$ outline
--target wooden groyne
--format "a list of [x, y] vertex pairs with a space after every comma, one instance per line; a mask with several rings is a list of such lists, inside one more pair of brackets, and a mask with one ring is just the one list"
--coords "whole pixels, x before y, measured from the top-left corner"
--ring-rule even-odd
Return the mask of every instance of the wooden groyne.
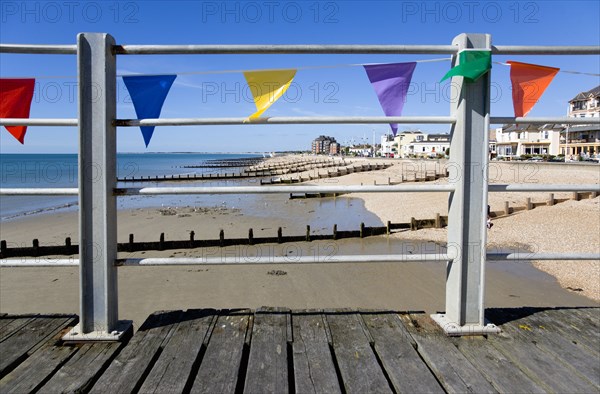
[[[190, 232], [190, 238], [186, 240], [166, 240], [163, 232], [159, 235], [159, 241], [147, 242], [136, 242], [133, 234], [129, 234], [129, 243], [118, 243], [118, 252], [133, 252], [151, 250], [189, 249], [205, 247], [222, 247], [238, 245], [250, 245], [272, 243], [305, 242], [320, 240], [335, 240], [349, 238], [360, 238], [390, 234], [395, 231], [402, 230], [409, 230], [413, 231], [428, 228], [442, 228], [448, 225], [448, 217], [437, 214], [434, 219], [419, 219], [411, 218], [410, 223], [392, 223], [388, 221], [386, 226], [370, 227], [361, 223], [358, 230], [349, 230], [339, 231], [334, 224], [330, 234], [312, 234], [309, 225], [304, 235], [283, 235], [282, 227], [278, 228], [277, 235], [270, 237], [254, 237], [254, 232], [251, 227], [248, 232], [248, 237], [240, 238], [226, 238], [223, 230], [220, 231], [218, 239], [206, 240], [196, 240], [194, 231]], [[31, 245], [27, 247], [21, 246], [11, 247], [6, 240], [0, 241], [0, 258], [33, 256], [74, 255], [78, 253], [78, 245], [72, 243], [71, 238], [67, 237], [62, 245], [40, 245], [39, 239], [33, 239]], [[542, 206], [550, 206], [570, 200], [578, 201], [585, 198], [594, 198], [598, 197], [598, 192], [573, 192], [570, 198], [556, 199], [553, 193], [549, 194], [546, 200], [534, 202], [531, 197], [527, 197], [523, 206], [511, 206], [506, 200], [503, 210], [489, 212], [492, 218], [507, 216], [521, 211], [533, 209]], [[292, 193], [289, 198], [322, 198], [335, 196], [324, 193], [314, 195], [304, 194], [296, 195]]]
[[203, 164], [195, 165], [191, 165], [181, 166], [178, 168], [219, 168], [242, 167], [246, 167], [259, 164], [265, 160], [265, 158], [255, 157], [257, 158], [248, 158], [226, 159], [216, 159], [206, 160]]
[[298, 183], [320, 179], [322, 179], [338, 177], [354, 173], [382, 170], [394, 165], [391, 163], [369, 163], [367, 164], [351, 164], [345, 167], [337, 168], [333, 170], [327, 170], [324, 174], [316, 170], [313, 174], [312, 171], [304, 171], [295, 177], [277, 177], [260, 181], [261, 185], [280, 184], [289, 184]]
[[[438, 215], [433, 219], [418, 219], [412, 218], [410, 223], [392, 223], [388, 221], [386, 226], [366, 226], [362, 222], [357, 230], [338, 230], [335, 223], [330, 234], [313, 234], [309, 225], [306, 226], [306, 232], [301, 235], [283, 235], [282, 226], [278, 228], [276, 235], [269, 237], [254, 237], [254, 231], [251, 227], [246, 238], [226, 238], [224, 230], [220, 230], [218, 239], [200, 240], [195, 239], [195, 233], [191, 230], [189, 239], [183, 240], [166, 240], [164, 232], [159, 235], [158, 241], [148, 242], [136, 242], [134, 234], [129, 234], [129, 243], [118, 243], [117, 250], [121, 252], [133, 252], [153, 250], [164, 250], [189, 249], [211, 247], [223, 247], [241, 245], [252, 245], [274, 243], [308, 242], [322, 240], [336, 240], [350, 238], [363, 238], [373, 236], [390, 234], [398, 230], [416, 230], [426, 228], [441, 228], [447, 226], [447, 217]], [[32, 256], [36, 257], [58, 255], [73, 255], [78, 253], [78, 245], [72, 244], [71, 239], [67, 237], [64, 245], [52, 245], [42, 246], [38, 239], [33, 239], [31, 247], [8, 247], [7, 240], [2, 240], [0, 246], [0, 258]]]
[[148, 176], [141, 176], [121, 177], [116, 180], [120, 182], [143, 182], [186, 181], [221, 180], [234, 179], [245, 179], [280, 176], [325, 168], [347, 165], [345, 160], [305, 160], [298, 162], [292, 162], [280, 165], [275, 164], [269, 165], [256, 166], [242, 165], [243, 162], [239, 162], [233, 161], [227, 164], [215, 163], [214, 164], [181, 166], [180, 168], [194, 169], [201, 168], [242, 168], [237, 171], [227, 172], [179, 174]]

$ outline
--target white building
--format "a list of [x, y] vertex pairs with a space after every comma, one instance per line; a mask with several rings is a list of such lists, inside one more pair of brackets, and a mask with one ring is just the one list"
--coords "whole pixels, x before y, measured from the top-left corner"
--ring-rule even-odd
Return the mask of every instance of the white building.
[[418, 139], [421, 141], [425, 138], [423, 133], [420, 131], [404, 131], [397, 134], [394, 140], [396, 145], [395, 149], [398, 157], [408, 157], [410, 153], [409, 145], [414, 141]]
[[557, 124], [547, 124], [542, 126], [528, 125], [506, 125], [496, 129], [496, 153], [498, 157], [518, 157], [522, 155], [557, 155], [559, 152], [560, 134], [564, 127]]
[[395, 157], [397, 152], [396, 149], [394, 137], [392, 134], [388, 134], [390, 135], [382, 135], [381, 138], [381, 156], [384, 157]]
[[[600, 158], [600, 127], [596, 124], [588, 125], [573, 125], [565, 129], [560, 139], [560, 154], [566, 155], [569, 159], [584, 158]], [[581, 92], [569, 101], [568, 117], [587, 118], [596, 118], [600, 117], [600, 86], [585, 92]]]
[[582, 118], [591, 117], [596, 118], [600, 117], [600, 85], [591, 90], [577, 94], [574, 98], [569, 101], [568, 117], [573, 117]]
[[421, 157], [436, 157], [439, 155], [445, 155], [446, 150], [450, 147], [450, 134], [417, 134], [412, 142], [402, 146], [402, 151], [401, 153], [402, 157], [412, 156]]

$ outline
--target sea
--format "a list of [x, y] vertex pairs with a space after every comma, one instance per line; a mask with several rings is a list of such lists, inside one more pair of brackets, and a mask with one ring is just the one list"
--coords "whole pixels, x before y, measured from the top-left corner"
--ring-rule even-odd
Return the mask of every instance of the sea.
[[[306, 209], [306, 214], [300, 209], [292, 209], [287, 202], [287, 196], [250, 194], [242, 195], [231, 195], [173, 195], [151, 196], [129, 196], [117, 198], [117, 206], [119, 210], [142, 208], [187, 207], [216, 207], [238, 209], [243, 213], [257, 216], [287, 218], [290, 214], [305, 216], [306, 223], [316, 228], [330, 228], [336, 223], [339, 229], [356, 229], [361, 222], [368, 226], [382, 226], [380, 219], [365, 209], [362, 200], [349, 198], [302, 200], [292, 200]], [[71, 188], [78, 186], [78, 163], [77, 154], [0, 154], [0, 187], [5, 188]], [[117, 153], [117, 178], [164, 177], [222, 172], [238, 172], [240, 168], [189, 168], [211, 164], [211, 161], [222, 160], [263, 157], [263, 154], [187, 153]], [[17, 221], [25, 217], [78, 210], [78, 196], [0, 196], [0, 221]], [[146, 181], [142, 182], [118, 182], [116, 187], [205, 186], [254, 186], [259, 184], [259, 179], [251, 178], [246, 180], [232, 179], [228, 180], [159, 182]]]

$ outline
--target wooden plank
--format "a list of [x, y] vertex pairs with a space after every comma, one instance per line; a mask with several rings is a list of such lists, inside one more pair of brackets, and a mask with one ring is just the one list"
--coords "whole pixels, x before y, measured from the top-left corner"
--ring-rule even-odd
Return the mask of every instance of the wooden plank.
[[242, 359], [242, 355], [250, 318], [248, 311], [231, 312], [227, 311], [222, 311], [215, 325], [210, 337], [209, 343], [197, 374], [191, 391], [195, 393], [230, 393], [235, 391]]
[[29, 317], [4, 318], [0, 320], [1, 324], [0, 325], [0, 343], [6, 339], [16, 332], [21, 328], [31, 321], [32, 321], [33, 317], [27, 316]]
[[42, 386], [39, 392], [51, 393], [64, 392], [74, 393], [85, 392], [89, 389], [91, 385], [108, 366], [110, 362], [117, 352], [126, 345], [120, 342], [110, 342], [108, 343], [101, 343], [85, 344], [80, 347], [76, 354], [67, 361], [52, 377], [49, 381]]
[[393, 385], [397, 392], [417, 392], [440, 393], [444, 392], [434, 376], [422, 360], [413, 346], [413, 341], [395, 313], [379, 314], [363, 313], [361, 315], [375, 343], [375, 349]]
[[542, 312], [536, 314], [536, 317], [546, 322], [546, 325], [557, 327], [563, 334], [566, 337], [578, 344], [584, 346], [587, 350], [595, 355], [600, 355], [600, 335], [598, 335], [599, 330], [590, 326], [589, 322], [576, 315], [571, 314], [566, 310], [550, 310]]
[[590, 326], [589, 322], [585, 319], [571, 316], [562, 316], [562, 314], [557, 314], [554, 310], [550, 310], [531, 315], [525, 318], [528, 322], [540, 329], [544, 329], [549, 332], [551, 332], [553, 336], [557, 336], [575, 345], [592, 356], [597, 358], [600, 357], [600, 330]]
[[600, 388], [600, 359], [597, 357], [592, 357], [581, 347], [562, 337], [562, 335], [550, 327], [539, 323], [532, 315], [509, 324], [502, 325], [502, 328], [510, 335], [523, 341], [527, 341], [532, 343], [558, 360], [571, 371], [571, 373], [585, 379], [597, 388]]
[[342, 313], [326, 313], [326, 319], [332, 335], [334, 352], [343, 382], [344, 389], [348, 393], [377, 393], [393, 392], [377, 360], [357, 314], [341, 312]]
[[484, 338], [480, 337], [464, 337], [455, 339], [455, 344], [459, 350], [492, 384], [499, 392], [506, 393], [546, 393], [545, 389], [534, 382], [524, 373]]
[[445, 390], [450, 393], [495, 393], [496, 391], [487, 380], [453, 344], [451, 338], [445, 336], [439, 327], [427, 316], [423, 314], [401, 314], [401, 319], [410, 334], [417, 344], [417, 350]]
[[264, 308], [255, 312], [249, 358], [244, 388], [244, 392], [251, 393], [267, 392], [272, 393], [289, 393], [288, 374], [287, 334], [289, 310], [278, 308]]
[[73, 347], [48, 345], [39, 349], [35, 352], [12, 371], [0, 380], [0, 392], [4, 394], [33, 392], [47, 380], [78, 348]]
[[200, 354], [202, 346], [206, 346], [208, 341], [207, 336], [217, 313], [214, 309], [203, 309], [201, 310], [188, 310], [182, 315], [181, 320], [171, 338], [164, 348], [158, 360], [140, 388], [140, 393], [159, 393], [170, 392], [174, 393], [183, 392], [195, 364]]
[[497, 335], [488, 337], [489, 343], [495, 347], [506, 357], [520, 369], [538, 385], [551, 392], [559, 392], [572, 393], [579, 392], [588, 393], [597, 391], [592, 384], [573, 374], [572, 370], [566, 367], [552, 355], [544, 351], [536, 345], [533, 335], [529, 340], [524, 340], [522, 335], [514, 335], [514, 330], [510, 330], [508, 327], [514, 323], [519, 330], [526, 330], [526, 328], [518, 328], [518, 320], [502, 325], [503, 332]]
[[18, 364], [53, 337], [66, 327], [75, 323], [76, 318], [71, 316], [58, 315], [51, 317], [37, 317], [22, 327], [16, 332], [0, 343], [0, 373], [0, 378], [15, 368]]
[[293, 357], [295, 392], [300, 393], [341, 393], [340, 384], [337, 377], [330, 349], [322, 313], [308, 312], [295, 312], [292, 317], [293, 331]]
[[107, 392], [120, 393], [137, 391], [143, 382], [144, 377], [150, 370], [164, 342], [168, 341], [171, 333], [176, 326], [182, 313], [181, 311], [173, 311], [169, 312], [156, 312], [147, 319], [120, 354], [116, 357], [92, 388], [91, 393], [103, 393]]
[[574, 310], [575, 314], [580, 316], [585, 319], [589, 320], [595, 328], [596, 332], [600, 329], [600, 308], [584, 307], [586, 308], [575, 308]]

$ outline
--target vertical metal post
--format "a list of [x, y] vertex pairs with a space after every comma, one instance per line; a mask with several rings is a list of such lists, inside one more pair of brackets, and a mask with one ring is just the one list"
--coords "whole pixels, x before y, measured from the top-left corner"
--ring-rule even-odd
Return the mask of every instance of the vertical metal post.
[[116, 117], [116, 57], [113, 51], [115, 43], [114, 38], [107, 34], [99, 33], [80, 33], [77, 38], [77, 51], [79, 96], [79, 165], [80, 301], [80, 323], [64, 336], [65, 340], [118, 340], [132, 322], [118, 322], [118, 302], [117, 269], [114, 264], [117, 256], [117, 232], [116, 201], [114, 190], [116, 183], [116, 129], [112, 122]]
[[[475, 82], [469, 83], [465, 82], [463, 77], [453, 77], [452, 84], [457, 93], [452, 95], [455, 100], [451, 104], [451, 113], [457, 119], [451, 130], [450, 159], [449, 165], [450, 173], [449, 181], [455, 185], [455, 191], [450, 193], [449, 202], [448, 247], [456, 250], [456, 258], [447, 263], [446, 294], [446, 313], [432, 316], [448, 335], [471, 335], [498, 331], [494, 325], [484, 325], [484, 290], [487, 229], [486, 224], [487, 218], [488, 164], [489, 100], [490, 75], [489, 71]], [[491, 36], [483, 34], [461, 34], [452, 41], [460, 49], [491, 49]], [[454, 55], [451, 67], [458, 65], [458, 55]]]

